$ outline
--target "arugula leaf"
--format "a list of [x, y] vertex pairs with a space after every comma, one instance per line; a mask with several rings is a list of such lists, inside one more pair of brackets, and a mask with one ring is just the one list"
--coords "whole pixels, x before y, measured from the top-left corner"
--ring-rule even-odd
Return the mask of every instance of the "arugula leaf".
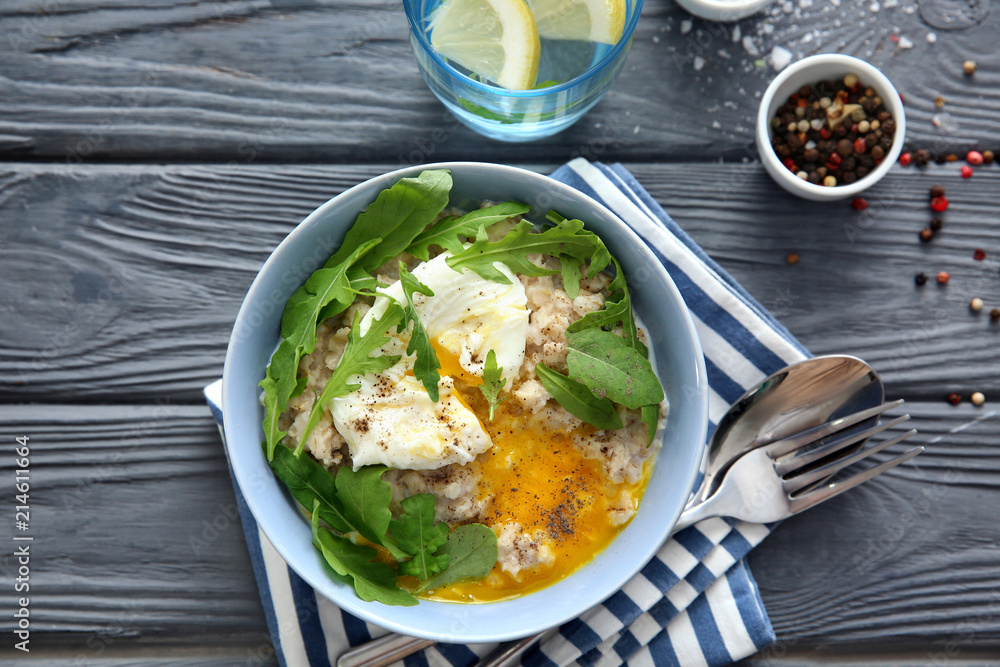
[[338, 469], [335, 480], [337, 495], [342, 503], [344, 515], [359, 533], [371, 542], [385, 546], [397, 561], [411, 555], [403, 550], [387, 535], [391, 518], [389, 507], [392, 492], [391, 485], [380, 478], [389, 468], [378, 465], [363, 467], [356, 472], [349, 466], [343, 466]]
[[357, 265], [368, 274], [407, 248], [416, 236], [435, 220], [448, 204], [450, 191], [453, 183], [450, 170], [425, 170], [415, 177], [401, 179], [393, 186], [381, 192], [356, 221], [347, 233], [340, 248], [328, 261], [326, 266], [336, 266], [352, 253], [351, 249], [368, 243], [371, 239], [378, 239], [379, 243], [365, 253]]
[[608, 287], [611, 293], [601, 310], [593, 311], [570, 325], [567, 329], [567, 334], [579, 332], [594, 327], [609, 329], [621, 324], [626, 342], [644, 356], [648, 356], [648, 351], [638, 338], [638, 334], [630, 298], [623, 271], [617, 259], [610, 257], [617, 272]]
[[498, 241], [490, 242], [484, 229], [480, 229], [475, 242], [461, 252], [446, 259], [447, 264], [456, 271], [466, 268], [474, 271], [484, 279], [503, 284], [510, 284], [510, 280], [492, 264], [499, 261], [509, 267], [513, 272], [531, 276], [552, 275], [559, 272], [540, 267], [527, 259], [528, 254], [537, 253], [571, 257], [581, 262], [595, 255], [603, 244], [594, 234], [583, 229], [583, 223], [578, 220], [563, 220], [554, 227], [550, 227], [539, 233], [532, 233], [533, 225], [528, 221], [522, 220], [514, 229]]
[[312, 524], [313, 543], [341, 581], [347, 580], [352, 583], [358, 596], [365, 601], [377, 601], [389, 605], [412, 606], [418, 603], [412, 594], [398, 587], [394, 570], [387, 564], [374, 560], [377, 554], [375, 549], [353, 543], [349, 539], [335, 535], [319, 526], [319, 513], [314, 510]]
[[488, 353], [483, 372], [483, 383], [478, 387], [490, 405], [488, 419], [492, 421], [495, 411], [499, 404], [507, 398], [499, 395], [506, 383], [506, 379], [502, 375], [502, 371], [497, 364], [496, 355], [494, 350], [490, 349]]
[[276, 444], [288, 433], [279, 429], [279, 417], [286, 409], [290, 399], [301, 392], [306, 384], [297, 378], [299, 360], [315, 350], [318, 318], [321, 311], [342, 312], [353, 303], [355, 296], [347, 273], [355, 261], [379, 241], [374, 240], [357, 247], [337, 265], [314, 272], [302, 287], [295, 291], [287, 303], [282, 315], [281, 332], [283, 339], [272, 356], [264, 378], [259, 384], [264, 391], [265, 415], [263, 425], [267, 445], [266, 456], [271, 461]]
[[276, 448], [274, 457], [269, 463], [276, 476], [284, 483], [298, 503], [305, 508], [316, 508], [312, 511], [334, 529], [342, 533], [350, 532], [356, 528], [345, 514], [343, 504], [337, 496], [334, 479], [324, 467], [310, 456], [295, 456], [289, 447], [281, 446]]
[[561, 273], [564, 289], [569, 299], [575, 299], [579, 294], [579, 284], [581, 277], [581, 262], [575, 261], [570, 257], [564, 255], [560, 257]]
[[598, 328], [592, 328], [567, 334], [569, 377], [582, 382], [598, 397], [605, 397], [630, 409], [658, 403], [664, 399], [663, 390], [647, 357], [631, 346], [622, 337]]
[[488, 575], [496, 563], [498, 555], [497, 540], [496, 534], [488, 527], [482, 524], [475, 523], [459, 526], [451, 532], [446, 543], [439, 549], [439, 553], [449, 556], [449, 566], [419, 586], [416, 592], [422, 592], [437, 589], [455, 582], [480, 579]]
[[530, 209], [530, 205], [509, 201], [500, 204], [471, 211], [461, 216], [450, 216], [442, 219], [416, 237], [406, 251], [424, 262], [429, 259], [429, 246], [438, 245], [455, 255], [465, 249], [459, 237], [475, 237], [480, 227], [487, 227], [515, 216], [527, 213]]
[[447, 524], [435, 521], [435, 502], [433, 494], [423, 493], [403, 499], [401, 503], [404, 513], [396, 520], [390, 521], [390, 531], [399, 546], [414, 557], [410, 560], [401, 562], [398, 569], [401, 574], [414, 576], [423, 581], [447, 567], [450, 557], [446, 554], [433, 555], [448, 539], [449, 531]]
[[647, 443], [647, 447], [651, 445], [654, 439], [659, 419], [659, 404], [650, 404], [641, 407], [641, 417], [643, 423], [647, 425], [649, 434], [649, 439]]
[[407, 350], [407, 354], [415, 354], [414, 376], [421, 381], [432, 401], [437, 402], [439, 399], [440, 363], [426, 330], [419, 318], [413, 303], [413, 294], [418, 292], [427, 296], [434, 296], [433, 291], [422, 283], [407, 270], [404, 262], [399, 262], [400, 279], [406, 301], [402, 320], [397, 329], [401, 334], [411, 321], [413, 326]]
[[535, 366], [536, 373], [546, 390], [569, 412], [580, 419], [600, 429], [621, 429], [623, 425], [611, 400], [597, 397], [587, 386], [553, 370], [543, 364], [539, 364]]
[[360, 315], [356, 313], [348, 337], [348, 341], [341, 359], [322, 391], [313, 404], [301, 437], [295, 451], [296, 456], [300, 454], [308, 437], [320, 420], [325, 407], [332, 399], [355, 391], [361, 385], [348, 383], [348, 379], [355, 374], [380, 373], [398, 362], [399, 356], [380, 355], [375, 357], [369, 356], [388, 341], [387, 333], [392, 326], [396, 326], [402, 321], [403, 311], [398, 304], [392, 303], [388, 307], [382, 317], [373, 321], [368, 329], [363, 335], [359, 333], [360, 325]]

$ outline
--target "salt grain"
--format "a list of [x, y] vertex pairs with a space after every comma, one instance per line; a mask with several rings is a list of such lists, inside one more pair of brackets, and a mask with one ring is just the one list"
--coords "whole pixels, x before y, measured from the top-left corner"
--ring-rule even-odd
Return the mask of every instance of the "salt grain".
[[789, 50], [779, 46], [774, 46], [770, 55], [770, 64], [775, 71], [781, 71], [790, 64], [793, 55]]
[[691, 32], [694, 23], [690, 19], [686, 19], [681, 21], [680, 27], [680, 31], [683, 36]]

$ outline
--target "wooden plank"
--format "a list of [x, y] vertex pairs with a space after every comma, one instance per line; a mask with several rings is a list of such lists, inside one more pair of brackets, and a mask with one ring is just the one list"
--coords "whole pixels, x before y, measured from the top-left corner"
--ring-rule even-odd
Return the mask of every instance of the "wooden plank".
[[[940, 151], [989, 142], [1000, 133], [1000, 58], [992, 39], [1000, 24], [1000, 12], [989, 12], [977, 26], [959, 21], [931, 26], [911, 2], [874, 10], [867, 0], [845, 0], [839, 4], [782, 2], [734, 25], [693, 20], [671, 0], [648, 0], [626, 66], [613, 91], [576, 127], [553, 139], [525, 145], [497, 145], [458, 125], [431, 94], [418, 73], [399, 3], [382, 0], [312, 0], [201, 2], [159, 0], [155, 3], [13, 0], [0, 9], [0, 156], [28, 157], [72, 163], [95, 160], [279, 162], [283, 161], [424, 162], [433, 159], [493, 159], [552, 162], [577, 154], [635, 160], [685, 161], [754, 155], [753, 130], [759, 98], [775, 70], [757, 62], [779, 46], [799, 57], [833, 50], [857, 55], [881, 66], [907, 96], [910, 142]], [[975, 77], [963, 76], [960, 64], [971, 57], [982, 65]], [[948, 99], [944, 110], [934, 107], [939, 94]], [[936, 44], [925, 40], [929, 30], [936, 30]]]
[[[314, 207], [353, 184], [388, 169], [379, 165], [359, 167], [65, 166], [19, 164], [0, 167], [0, 253], [6, 278], [0, 286], [0, 400], [152, 402], [159, 398], [198, 403], [202, 386], [220, 375], [229, 333], [245, 291], [272, 248]], [[969, 180], [960, 179], [954, 166], [892, 171], [886, 181], [869, 193], [870, 210], [858, 215], [848, 203], [814, 204], [784, 195], [755, 164], [630, 164], [639, 179], [693, 237], [816, 353], [852, 353], [869, 361], [883, 374], [891, 395], [937, 400], [952, 391], [1000, 396], [1000, 325], [968, 310], [969, 299], [980, 295], [989, 308], [1000, 307], [1000, 228], [996, 227], [993, 197], [1000, 185], [1000, 169], [983, 167]], [[953, 206], [945, 213], [946, 227], [931, 244], [920, 244], [916, 235], [932, 215], [926, 205], [928, 185], [938, 181], [946, 184]], [[919, 270], [934, 276], [940, 269], [951, 272], [949, 285], [914, 287], [913, 277]], [[985, 262], [972, 259], [975, 247], [988, 251]], [[802, 257], [797, 265], [788, 265], [784, 259], [793, 251]]]
[[[264, 624], [240, 528], [230, 517], [233, 497], [218, 436], [206, 408], [165, 403], [133, 406], [0, 405], [0, 441], [30, 435], [32, 488], [32, 580], [33, 656], [80, 656], [92, 660], [155, 655], [167, 665], [200, 651], [205, 662], [262, 650]], [[777, 633], [789, 655], [840, 656], [856, 651], [934, 651], [953, 640], [964, 658], [990, 648], [1000, 651], [1000, 567], [1000, 543], [994, 512], [1000, 501], [1000, 416], [995, 412], [931, 403], [911, 404], [919, 441], [928, 451], [913, 463], [786, 522], [752, 554], [750, 562]], [[195, 557], [190, 539], [193, 535], [209, 542]], [[204, 537], [206, 523], [217, 524], [214, 540]], [[9, 554], [0, 561], [8, 577], [12, 564]], [[0, 618], [0, 631], [9, 632], [13, 621]], [[0, 461], [3, 474], [11, 473], [10, 459]]]

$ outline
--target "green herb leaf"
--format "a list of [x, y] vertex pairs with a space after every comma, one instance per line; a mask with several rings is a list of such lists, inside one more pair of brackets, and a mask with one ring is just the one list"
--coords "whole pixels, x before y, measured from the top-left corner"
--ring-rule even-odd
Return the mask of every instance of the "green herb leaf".
[[391, 518], [389, 507], [392, 492], [391, 485], [380, 478], [389, 469], [383, 465], [363, 466], [357, 471], [352, 470], [350, 466], [343, 466], [338, 469], [335, 480], [337, 495], [342, 504], [344, 514], [360, 535], [374, 543], [384, 545], [397, 560], [411, 555], [403, 550], [387, 535]]
[[309, 456], [295, 456], [289, 447], [282, 446], [275, 448], [274, 455], [269, 464], [277, 477], [284, 483], [298, 503], [305, 508], [315, 508], [314, 512], [332, 528], [342, 533], [348, 533], [355, 529], [352, 523], [345, 514], [343, 505], [337, 495], [333, 476], [321, 464]]
[[547, 391], [569, 412], [580, 419], [600, 429], [621, 429], [623, 425], [611, 400], [597, 397], [587, 386], [553, 370], [543, 364], [538, 364], [535, 368], [536, 373]]
[[564, 289], [569, 299], [575, 299], [579, 294], [579, 285], [581, 277], [581, 263], [568, 256], [560, 256], [561, 276], [563, 281]]
[[426, 330], [419, 318], [413, 302], [413, 293], [420, 293], [426, 296], [434, 296], [433, 290], [423, 284], [408, 271], [404, 263], [400, 261], [399, 266], [400, 281], [405, 295], [404, 315], [397, 331], [402, 332], [412, 322], [413, 326], [407, 350], [407, 354], [415, 354], [414, 369], [414, 376], [421, 381], [432, 401], [437, 402], [439, 398], [440, 363]]
[[398, 362], [399, 357], [383, 355], [373, 357], [372, 354], [388, 341], [387, 332], [402, 321], [403, 311], [399, 304], [391, 303], [381, 317], [373, 321], [364, 335], [360, 334], [360, 315], [356, 313], [342, 358], [319, 396], [314, 402], [299, 442], [295, 450], [296, 456], [301, 452], [307, 439], [320, 420], [324, 409], [331, 399], [356, 391], [361, 385], [348, 383], [348, 379], [355, 374], [380, 373]]
[[431, 227], [418, 235], [407, 249], [410, 254], [424, 261], [429, 260], [429, 246], [438, 245], [455, 255], [465, 249], [459, 237], [475, 238], [480, 227], [487, 227], [515, 216], [527, 213], [531, 206], [517, 202], [509, 201], [500, 204], [471, 211], [461, 216], [452, 216], [441, 219]]
[[501, 397], [500, 393], [506, 383], [506, 379], [502, 375], [502, 370], [497, 363], [495, 351], [491, 348], [488, 353], [483, 372], [483, 383], [478, 387], [490, 405], [488, 418], [491, 422], [493, 420], [496, 407], [508, 397]]
[[425, 582], [416, 591], [421, 592], [437, 589], [455, 582], [480, 579], [488, 575], [497, 561], [498, 553], [496, 534], [488, 527], [482, 524], [475, 523], [459, 526], [451, 532], [446, 543], [439, 549], [439, 553], [449, 556], [449, 566]]
[[300, 393], [305, 384], [297, 378], [300, 358], [314, 351], [316, 343], [316, 329], [321, 311], [342, 312], [354, 302], [355, 295], [347, 274], [354, 262], [378, 242], [374, 240], [355, 248], [337, 265], [314, 272], [302, 287], [295, 291], [287, 303], [282, 315], [281, 332], [283, 339], [273, 354], [264, 379], [260, 383], [264, 396], [265, 415], [263, 425], [267, 445], [266, 454], [270, 461], [276, 445], [287, 433], [279, 429], [279, 418], [286, 408], [290, 399]]
[[605, 397], [630, 409], [658, 403], [664, 399], [663, 391], [648, 359], [638, 350], [627, 343], [622, 337], [598, 328], [592, 328], [567, 334], [568, 355], [567, 362], [570, 377], [583, 383], [598, 397]]
[[433, 494], [425, 493], [404, 498], [401, 503], [404, 512], [398, 519], [390, 521], [390, 530], [393, 537], [402, 549], [413, 555], [412, 559], [399, 563], [399, 574], [414, 576], [423, 581], [440, 572], [447, 567], [450, 557], [446, 554], [433, 555], [448, 539], [449, 531], [447, 524], [435, 521], [435, 503]]
[[642, 407], [642, 422], [647, 425], [649, 434], [649, 439], [647, 443], [647, 447], [652, 444], [658, 424], [659, 418], [659, 404], [651, 404]]
[[527, 221], [522, 221], [499, 241], [489, 242], [485, 230], [480, 229], [475, 242], [467, 248], [446, 260], [449, 266], [457, 271], [467, 268], [474, 271], [485, 279], [502, 284], [510, 284], [510, 280], [492, 264], [500, 261], [514, 272], [530, 276], [552, 275], [559, 272], [540, 267], [527, 259], [528, 255], [535, 253], [570, 257], [582, 262], [592, 257], [599, 251], [600, 241], [594, 234], [583, 229], [583, 223], [578, 220], [566, 220], [539, 233], [532, 233], [533, 225]]
[[367, 601], [377, 601], [388, 605], [413, 606], [419, 602], [411, 594], [396, 585], [396, 573], [389, 565], [374, 560], [377, 553], [374, 549], [353, 543], [349, 539], [335, 535], [318, 525], [318, 512], [314, 511], [312, 525], [313, 542], [341, 581], [349, 580], [353, 584], [356, 592], [361, 599]]
[[357, 219], [345, 236], [342, 246], [328, 261], [326, 266], [337, 265], [357, 247], [377, 238], [380, 242], [374, 247], [368, 250], [358, 262], [358, 266], [368, 274], [407, 248], [416, 236], [435, 220], [447, 205], [452, 184], [452, 178], [449, 170], [427, 170], [412, 178], [404, 178], [380, 194]]

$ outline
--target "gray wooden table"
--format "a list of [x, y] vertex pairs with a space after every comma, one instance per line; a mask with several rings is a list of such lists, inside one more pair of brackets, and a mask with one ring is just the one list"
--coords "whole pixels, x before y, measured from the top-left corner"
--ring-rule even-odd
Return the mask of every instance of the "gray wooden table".
[[[457, 159], [507, 162], [549, 171], [573, 156], [624, 163], [692, 236], [816, 353], [859, 354], [883, 373], [889, 396], [906, 398], [926, 453], [915, 462], [782, 525], [749, 559], [780, 642], [746, 664], [1000, 665], [1000, 325], [967, 308], [973, 296], [1000, 307], [1000, 166], [985, 166], [963, 181], [956, 163], [895, 169], [867, 195], [872, 208], [860, 215], [846, 203], [815, 204], [793, 199], [774, 186], [755, 159], [752, 132], [757, 100], [774, 72], [766, 59], [776, 46], [800, 56], [831, 50], [858, 55], [882, 67], [906, 96], [910, 145], [940, 153], [1000, 147], [1000, 11], [987, 0], [789, 0], [733, 25], [694, 20], [669, 0], [648, 0], [623, 74], [609, 96], [568, 132], [536, 144], [504, 145], [481, 139], [450, 118], [419, 79], [399, 4], [380, 0], [5, 0], [0, 6], [0, 461], [8, 540], [18, 533], [14, 527], [14, 438], [31, 436], [30, 655], [13, 649], [16, 561], [7, 547], [0, 556], [0, 663], [61, 665], [274, 665], [219, 439], [201, 395], [201, 387], [220, 375], [229, 332], [245, 290], [273, 246], [316, 205], [365, 178], [405, 164]], [[944, 231], [929, 245], [916, 240], [929, 218], [927, 188], [944, 183], [952, 202]], [[950, 284], [915, 287], [914, 273], [950, 271]], [[948, 405], [945, 395], [985, 392], [985, 406]], [[962, 61], [972, 58], [981, 66], [972, 78], [962, 75]]]

